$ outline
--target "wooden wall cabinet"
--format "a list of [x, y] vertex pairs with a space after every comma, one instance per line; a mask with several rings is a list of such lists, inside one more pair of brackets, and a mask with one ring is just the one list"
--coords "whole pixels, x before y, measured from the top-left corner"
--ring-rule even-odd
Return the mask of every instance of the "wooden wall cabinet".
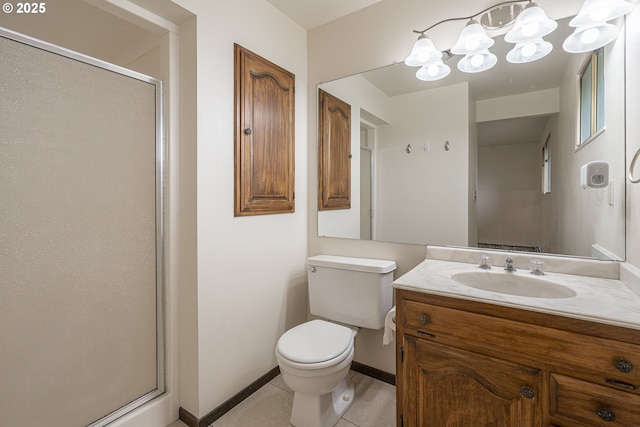
[[318, 180], [319, 184], [318, 193], [318, 210], [351, 209], [351, 109], [350, 105], [323, 90], [319, 90], [319, 116], [318, 133], [319, 159]]
[[402, 427], [449, 427], [480, 426], [523, 427], [625, 427], [640, 426], [640, 330], [631, 329], [524, 310], [404, 290], [396, 290], [397, 318], [397, 425]]
[[295, 75], [246, 49], [235, 44], [235, 171], [234, 215], [240, 216], [294, 212], [295, 208], [294, 197], [295, 166], [294, 147], [294, 123]]

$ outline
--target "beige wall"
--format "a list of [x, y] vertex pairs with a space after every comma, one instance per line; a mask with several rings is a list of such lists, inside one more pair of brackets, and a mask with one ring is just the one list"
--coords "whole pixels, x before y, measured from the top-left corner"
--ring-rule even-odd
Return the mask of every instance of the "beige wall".
[[[287, 329], [306, 320], [307, 315], [305, 262], [307, 246], [306, 230], [307, 216], [307, 155], [306, 32], [264, 0], [215, 1], [175, 0], [178, 4], [195, 14], [197, 21], [197, 77], [197, 163], [188, 166], [196, 168], [197, 208], [190, 216], [197, 224], [197, 289], [193, 307], [182, 307], [182, 315], [190, 317], [188, 310], [197, 310], [197, 334], [181, 352], [181, 356], [188, 357], [197, 365], [183, 368], [191, 370], [191, 381], [181, 383], [180, 405], [196, 416], [203, 416], [277, 365], [274, 354], [277, 339]], [[296, 194], [296, 212], [292, 214], [269, 215], [237, 218], [233, 217], [234, 111], [233, 46], [235, 42], [296, 74], [295, 148]], [[189, 334], [194, 331], [181, 328], [181, 333]]]

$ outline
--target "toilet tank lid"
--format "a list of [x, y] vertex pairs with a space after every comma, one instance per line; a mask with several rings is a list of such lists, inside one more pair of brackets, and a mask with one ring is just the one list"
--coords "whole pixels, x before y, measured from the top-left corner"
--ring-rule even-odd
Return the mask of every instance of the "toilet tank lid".
[[319, 255], [317, 256], [309, 257], [307, 261], [308, 266], [325, 267], [357, 271], [376, 273], [387, 273], [395, 270], [397, 268], [395, 261], [363, 258], [347, 257], [327, 255]]

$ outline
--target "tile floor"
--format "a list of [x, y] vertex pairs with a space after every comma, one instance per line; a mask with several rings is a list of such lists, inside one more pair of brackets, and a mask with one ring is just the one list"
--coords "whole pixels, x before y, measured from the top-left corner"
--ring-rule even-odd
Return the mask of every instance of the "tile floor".
[[[293, 400], [293, 394], [279, 375], [225, 415], [213, 423], [210, 427], [290, 427], [289, 419]], [[356, 372], [351, 371], [351, 375], [355, 386], [356, 399], [351, 407], [335, 427], [395, 427], [395, 387], [391, 385]], [[179, 421], [169, 427], [186, 427]]]

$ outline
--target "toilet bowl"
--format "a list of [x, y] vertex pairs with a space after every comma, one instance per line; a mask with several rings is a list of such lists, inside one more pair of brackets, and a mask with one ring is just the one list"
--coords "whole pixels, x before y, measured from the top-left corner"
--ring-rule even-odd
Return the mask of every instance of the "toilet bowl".
[[278, 342], [276, 349], [276, 357], [284, 381], [294, 392], [294, 400], [290, 423], [297, 427], [329, 427], [334, 426], [351, 405], [354, 398], [354, 389], [349, 377], [349, 373], [354, 354], [354, 338], [357, 332], [351, 328], [321, 320], [313, 320], [295, 327], [285, 333]]

